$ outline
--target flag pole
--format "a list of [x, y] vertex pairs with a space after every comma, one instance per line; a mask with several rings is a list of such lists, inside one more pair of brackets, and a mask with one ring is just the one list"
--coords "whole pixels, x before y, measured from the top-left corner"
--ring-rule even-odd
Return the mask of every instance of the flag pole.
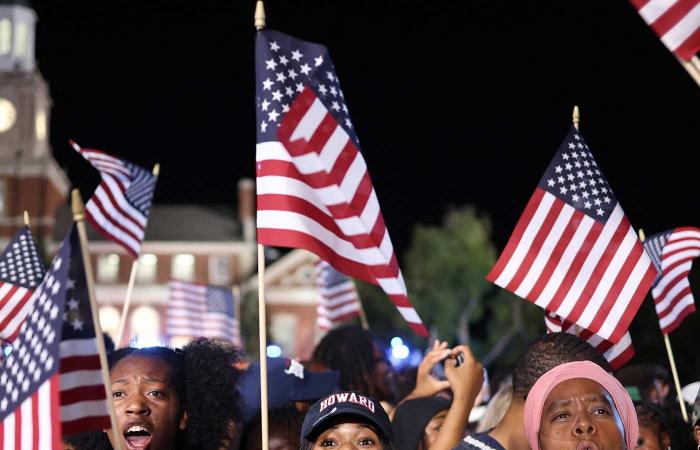
[[[269, 450], [268, 431], [267, 367], [266, 350], [267, 346], [266, 339], [266, 320], [264, 275], [265, 269], [264, 246], [258, 242], [257, 248], [258, 250], [258, 304], [259, 326], [259, 345], [260, 363], [261, 411], [261, 428], [262, 450]], [[266, 19], [263, 1], [257, 0], [254, 18], [254, 25], [257, 31], [264, 29], [266, 25]]]
[[690, 60], [691, 64], [695, 67], [696, 71], [700, 72], [700, 57], [699, 59], [697, 55], [694, 55]]
[[[84, 221], [85, 217], [84, 210], [84, 205], [80, 193], [78, 189], [74, 189], [71, 194], [73, 218], [78, 231], [88, 294], [95, 334], [95, 338], [100, 361], [102, 377], [105, 389], [107, 404], [110, 417], [111, 427], [114, 433], [118, 432], [116, 416], [112, 399], [110, 373], [109, 375], [105, 346], [102, 332], [99, 320], [99, 314], [96, 302], [96, 298], [90, 257], [88, 247], [87, 234]], [[121, 441], [115, 436], [114, 442], [115, 446], [115, 450], [121, 450]]]
[[28, 229], [30, 226], [30, 222], [29, 215], [27, 210], [24, 210], [23, 214], [24, 224]]
[[693, 62], [686, 61], [680, 58], [676, 58], [679, 62], [686, 70], [696, 83], [700, 86], [700, 61], [695, 55], [691, 61]]
[[575, 105], [573, 108], [572, 119], [573, 125], [578, 131], [579, 127], [580, 117], [580, 112], [578, 106]]
[[[688, 416], [680, 385], [678, 374], [672, 349], [669, 337], [667, 333], [662, 333], [667, 353], [671, 367], [678, 400], [684, 421], [688, 423]], [[645, 232], [640, 228], [638, 233], [640, 241], [644, 242], [645, 238]]]
[[[115, 341], [115, 345], [119, 348], [120, 347], [124, 332], [131, 299], [136, 278], [139, 262], [138, 255], [134, 261], [133, 261], [125, 298], [120, 319], [120, 322]], [[156, 162], [152, 172], [157, 181], [160, 169], [160, 165]]]

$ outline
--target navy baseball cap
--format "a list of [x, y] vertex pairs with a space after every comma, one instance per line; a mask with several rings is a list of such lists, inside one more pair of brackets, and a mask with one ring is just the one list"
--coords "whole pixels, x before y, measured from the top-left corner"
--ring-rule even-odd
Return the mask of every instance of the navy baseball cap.
[[[267, 357], [268, 408], [271, 409], [289, 404], [295, 401], [314, 401], [331, 393], [339, 390], [340, 373], [335, 370], [327, 370], [319, 372], [307, 371], [300, 362], [289, 358], [273, 358]], [[257, 362], [250, 365], [241, 376], [237, 384], [237, 389], [240, 395], [239, 409], [245, 423], [249, 423], [260, 411], [260, 364]]]
[[301, 439], [309, 440], [311, 436], [324, 430], [323, 425], [329, 421], [343, 415], [358, 416], [365, 419], [374, 426], [388, 439], [393, 442], [393, 435], [390, 421], [380, 402], [369, 396], [355, 392], [339, 392], [323, 397], [310, 407], [304, 419], [301, 430]]

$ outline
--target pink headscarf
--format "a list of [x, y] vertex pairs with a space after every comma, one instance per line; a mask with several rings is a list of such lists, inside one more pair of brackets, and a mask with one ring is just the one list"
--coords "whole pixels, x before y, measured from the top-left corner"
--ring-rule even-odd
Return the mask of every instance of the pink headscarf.
[[620, 416], [624, 429], [624, 436], [627, 450], [632, 450], [636, 448], [639, 430], [637, 418], [634, 406], [629, 395], [620, 382], [595, 363], [588, 361], [578, 361], [562, 364], [550, 370], [540, 377], [527, 395], [524, 414], [526, 435], [531, 449], [535, 450], [539, 449], [538, 437], [544, 404], [551, 391], [561, 382], [577, 378], [583, 378], [592, 380], [598, 383], [609, 393]]

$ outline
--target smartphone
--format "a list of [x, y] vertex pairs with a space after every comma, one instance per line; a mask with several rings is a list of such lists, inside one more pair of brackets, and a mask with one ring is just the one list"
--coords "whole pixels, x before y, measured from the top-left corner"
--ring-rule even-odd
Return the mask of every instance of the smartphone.
[[[441, 381], [445, 380], [447, 379], [445, 373], [444, 364], [444, 360], [434, 366], [432, 372], [431, 371], [432, 376]], [[455, 365], [457, 367], [463, 363], [465, 358], [463, 352], [459, 352], [454, 358], [456, 362]], [[449, 359], [448, 357], [444, 359]]]

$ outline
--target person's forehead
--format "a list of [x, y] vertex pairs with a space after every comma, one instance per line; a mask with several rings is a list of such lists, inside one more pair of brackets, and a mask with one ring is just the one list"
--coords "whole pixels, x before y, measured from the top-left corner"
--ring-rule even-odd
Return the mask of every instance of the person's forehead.
[[573, 378], [562, 382], [553, 388], [547, 397], [545, 405], [574, 398], [581, 398], [595, 400], [601, 399], [606, 401], [609, 395], [605, 388], [597, 382], [593, 380], [585, 378]]
[[117, 364], [112, 368], [111, 375], [112, 379], [137, 375], [144, 378], [158, 380], [169, 383], [171, 380], [171, 368], [166, 362], [160, 359], [144, 355], [130, 355], [117, 362]]

